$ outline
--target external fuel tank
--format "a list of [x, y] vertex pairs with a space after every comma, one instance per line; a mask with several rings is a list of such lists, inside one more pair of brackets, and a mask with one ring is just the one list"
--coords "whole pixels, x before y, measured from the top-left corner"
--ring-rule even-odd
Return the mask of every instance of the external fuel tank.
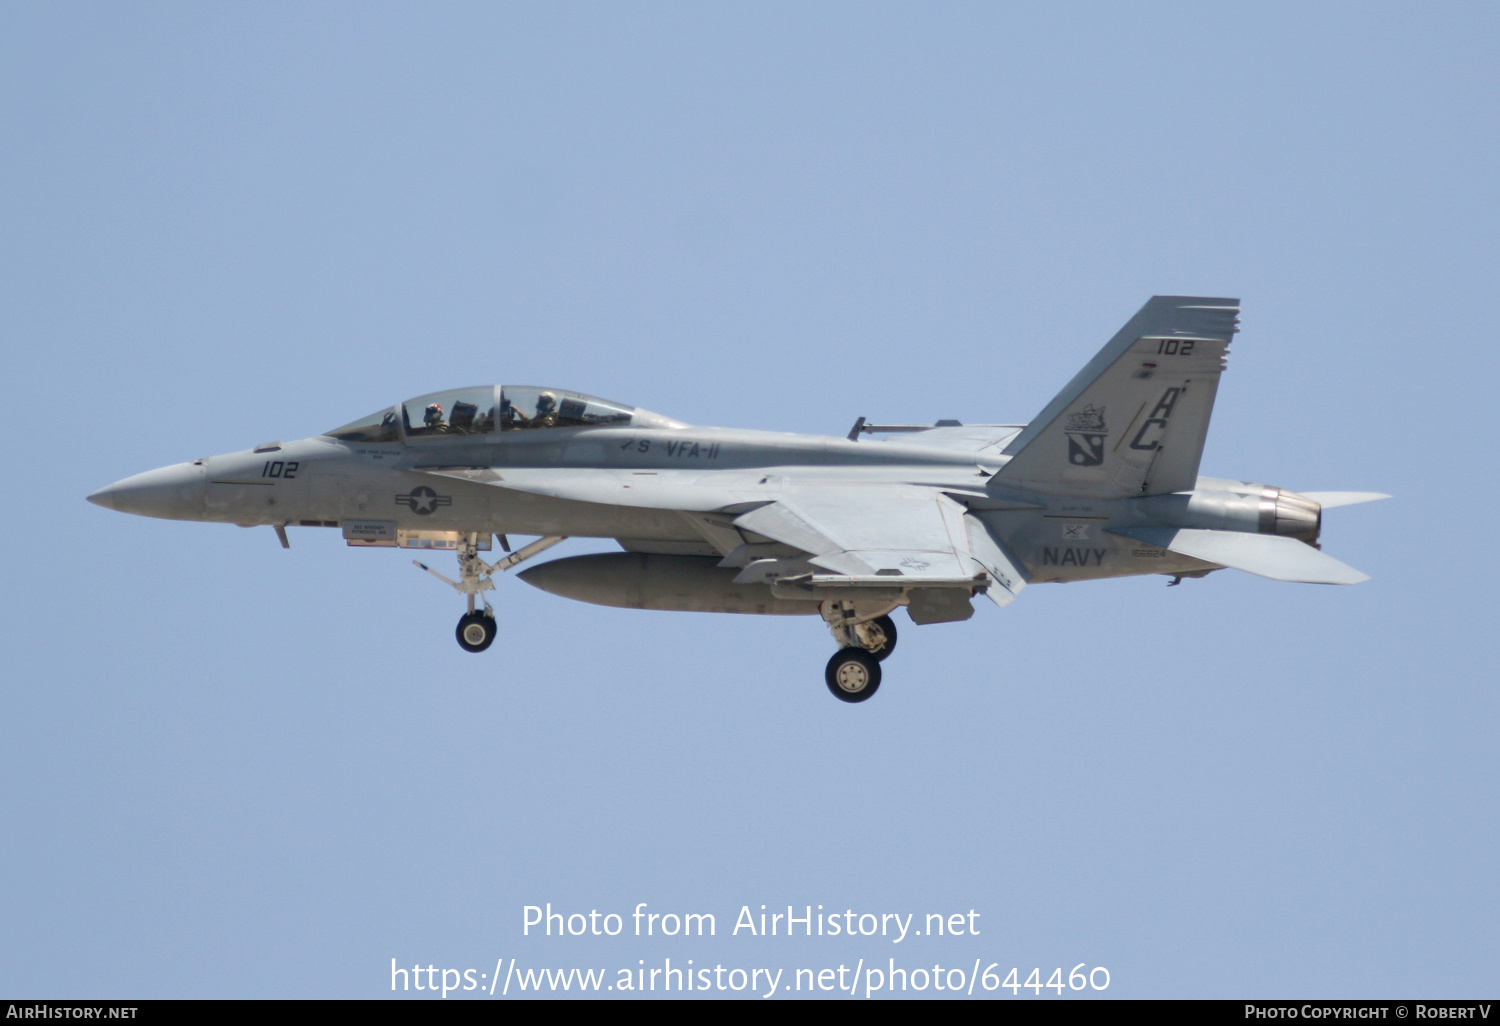
[[733, 584], [738, 569], [719, 567], [717, 557], [689, 556], [631, 552], [620, 552], [576, 556], [550, 561], [519, 573], [520, 579], [537, 588], [567, 598], [607, 606], [659, 610], [784, 615], [817, 615], [820, 603], [815, 600], [790, 600], [775, 598], [767, 584]]

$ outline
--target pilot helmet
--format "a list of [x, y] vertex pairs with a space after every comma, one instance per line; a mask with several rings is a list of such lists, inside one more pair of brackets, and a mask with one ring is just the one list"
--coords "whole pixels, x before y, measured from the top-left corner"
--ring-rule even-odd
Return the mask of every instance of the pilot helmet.
[[438, 403], [432, 403], [427, 406], [424, 415], [424, 423], [429, 426], [442, 423], [443, 417], [443, 407]]
[[539, 394], [537, 405], [538, 412], [550, 412], [555, 410], [557, 404], [555, 394], [549, 391], [544, 391]]

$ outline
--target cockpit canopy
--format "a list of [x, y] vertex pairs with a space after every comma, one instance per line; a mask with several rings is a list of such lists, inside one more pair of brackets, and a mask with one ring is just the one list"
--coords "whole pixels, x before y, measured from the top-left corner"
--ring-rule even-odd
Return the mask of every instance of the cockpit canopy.
[[501, 432], [526, 431], [542, 429], [611, 426], [681, 427], [686, 425], [646, 411], [576, 392], [527, 386], [482, 386], [422, 395], [329, 432], [333, 438], [351, 442], [388, 443], [420, 438], [481, 436]]

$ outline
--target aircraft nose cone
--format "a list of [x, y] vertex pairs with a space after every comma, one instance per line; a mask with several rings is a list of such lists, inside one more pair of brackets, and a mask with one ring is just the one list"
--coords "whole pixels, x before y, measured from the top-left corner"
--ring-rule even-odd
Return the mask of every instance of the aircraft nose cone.
[[203, 514], [206, 485], [204, 467], [189, 463], [184, 463], [150, 471], [118, 481], [87, 496], [87, 501], [108, 509], [144, 516], [173, 519], [199, 519]]

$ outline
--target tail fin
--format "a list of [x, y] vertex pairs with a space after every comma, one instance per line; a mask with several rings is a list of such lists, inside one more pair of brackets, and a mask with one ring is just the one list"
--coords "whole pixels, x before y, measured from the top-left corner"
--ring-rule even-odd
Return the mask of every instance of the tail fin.
[[1237, 331], [1239, 300], [1226, 298], [1158, 296], [1150, 300], [1003, 451], [1013, 458], [996, 474], [995, 483], [1099, 498], [1161, 494], [1194, 488], [1204, 441], [1230, 338]]

